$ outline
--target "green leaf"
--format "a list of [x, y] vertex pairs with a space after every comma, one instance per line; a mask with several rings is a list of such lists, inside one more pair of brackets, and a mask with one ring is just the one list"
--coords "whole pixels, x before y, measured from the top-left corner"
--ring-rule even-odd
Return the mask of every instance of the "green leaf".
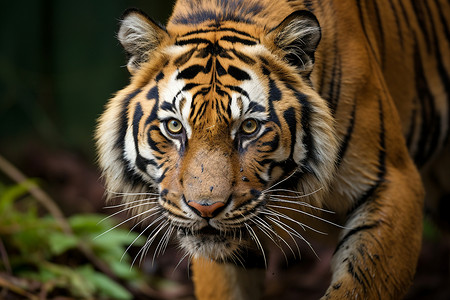
[[141, 275], [136, 269], [131, 267], [130, 263], [124, 261], [118, 260], [109, 260], [109, 265], [111, 269], [115, 275], [122, 279], [129, 280], [138, 280]]
[[30, 187], [36, 186], [36, 180], [32, 179], [27, 179], [27, 180], [19, 184], [14, 185], [6, 188], [2, 193], [0, 197], [0, 212], [2, 212], [9, 206], [17, 199], [22, 196], [28, 193]]
[[134, 246], [142, 246], [145, 242], [145, 238], [141, 236], [138, 239], [138, 234], [121, 229], [116, 228], [102, 235], [95, 239], [95, 244], [99, 243], [105, 245], [108, 247], [113, 246], [117, 246], [130, 245], [132, 242]]
[[57, 232], [51, 232], [48, 236], [48, 242], [51, 254], [55, 255], [59, 255], [70, 249], [72, 249], [77, 247], [79, 241], [77, 237], [72, 235], [68, 235], [63, 233]]
[[122, 299], [127, 300], [133, 298], [132, 294], [124, 288], [115, 282], [105, 275], [101, 273], [95, 271], [89, 266], [85, 266], [78, 268], [78, 272], [84, 276], [84, 278], [93, 284], [98, 292], [98, 295], [104, 297], [108, 299]]
[[75, 233], [79, 235], [85, 234], [89, 234], [101, 232], [103, 226], [100, 225], [100, 221], [101, 221], [103, 217], [99, 215], [91, 214], [85, 214], [81, 215], [75, 215], [69, 218], [69, 223]]

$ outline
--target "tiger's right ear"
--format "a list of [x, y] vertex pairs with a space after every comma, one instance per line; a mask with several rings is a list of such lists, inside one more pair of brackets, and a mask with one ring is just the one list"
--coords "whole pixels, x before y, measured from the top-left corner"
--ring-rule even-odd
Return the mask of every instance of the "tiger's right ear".
[[141, 64], [149, 60], [151, 54], [157, 47], [165, 37], [169, 37], [167, 31], [152, 20], [144, 13], [142, 11], [135, 9], [127, 9], [124, 13], [121, 19], [118, 35], [118, 39], [127, 53], [128, 55], [128, 61], [127, 66], [128, 70], [132, 75], [140, 68]]
[[308, 11], [304, 10], [300, 10], [292, 13], [288, 16], [277, 26], [270, 31], [267, 36], [275, 45], [277, 47], [283, 51], [284, 59], [292, 65], [297, 67], [302, 73], [308, 75], [312, 70], [314, 63], [314, 54], [321, 38], [321, 27], [315, 15]]

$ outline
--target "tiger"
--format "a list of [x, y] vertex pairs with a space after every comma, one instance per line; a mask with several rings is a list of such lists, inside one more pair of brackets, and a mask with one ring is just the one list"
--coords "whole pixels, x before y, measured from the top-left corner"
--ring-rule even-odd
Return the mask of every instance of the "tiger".
[[[388, 0], [361, 1], [303, 0], [177, 0], [166, 26], [159, 25], [139, 9], [129, 9], [122, 16], [117, 36], [126, 53], [130, 83], [109, 100], [98, 122], [95, 135], [99, 163], [109, 199], [122, 194], [124, 204], [149, 236], [141, 251], [143, 256], [153, 243], [161, 253], [172, 238], [177, 242], [190, 262], [196, 299], [257, 299], [263, 296], [265, 271], [270, 248], [296, 252], [310, 245], [306, 236], [323, 227], [336, 237], [329, 285], [322, 299], [398, 299], [405, 296], [414, 276], [421, 245], [426, 183], [431, 182], [435, 199], [448, 196], [450, 83], [449, 2], [441, 0], [425, 1]], [[434, 174], [431, 181], [424, 174]]]

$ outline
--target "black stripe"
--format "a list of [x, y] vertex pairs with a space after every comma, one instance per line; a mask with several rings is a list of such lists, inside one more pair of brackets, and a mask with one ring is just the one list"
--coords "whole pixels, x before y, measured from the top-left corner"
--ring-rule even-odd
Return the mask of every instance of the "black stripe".
[[184, 64], [189, 61], [196, 50], [198, 48], [194, 47], [192, 49], [185, 53], [181, 55], [176, 58], [175, 57], [174, 64], [176, 66], [180, 66]]
[[301, 121], [302, 129], [304, 133], [302, 143], [305, 147], [307, 151], [307, 155], [305, 159], [299, 165], [308, 166], [307, 161], [312, 160], [317, 161], [318, 158], [315, 149], [314, 141], [311, 130], [310, 126], [310, 122], [312, 109], [310, 104], [306, 95], [296, 90], [292, 85], [286, 83], [286, 87], [290, 89], [294, 94], [294, 95], [301, 106]]
[[161, 71], [160, 71], [155, 78], [156, 83], [157, 82], [163, 79], [164, 77], [164, 73]]
[[119, 128], [118, 137], [116, 141], [116, 147], [124, 151], [124, 148], [125, 138], [128, 126], [128, 121], [127, 117], [128, 113], [128, 106], [131, 100], [137, 95], [141, 92], [141, 89], [137, 89], [126, 96], [123, 101], [120, 116], [120, 124]]
[[143, 116], [143, 113], [142, 108], [140, 103], [137, 103], [133, 117], [133, 134], [135, 150], [137, 155], [135, 160], [135, 164], [137, 168], [141, 170], [142, 172], [146, 173], [146, 169], [147, 165], [144, 158], [140, 156], [138, 143], [139, 143], [138, 139], [139, 129], [139, 124]]
[[402, 48], [404, 47], [403, 36], [401, 28], [401, 26], [398, 14], [396, 9], [392, 1], [393, 0], [388, 0], [392, 13], [393, 11], [395, 21], [396, 23], [397, 34]]
[[[449, 75], [445, 69], [442, 54], [439, 45], [440, 40], [437, 35], [437, 31], [432, 14], [427, 2], [426, 1], [425, 6], [429, 16], [430, 22], [432, 27], [432, 31], [434, 43], [434, 55], [437, 61], [436, 66], [437, 64], [438, 73], [447, 95], [447, 112], [444, 113], [448, 116], [450, 116], [450, 80]], [[427, 159], [431, 157], [433, 153], [438, 147], [439, 139], [441, 135], [441, 117], [438, 111], [437, 117], [433, 118], [434, 122], [434, 126], [437, 127], [432, 137], [429, 155]], [[443, 134], [446, 138], [448, 136], [450, 123], [450, 118], [448, 121], [447, 132]], [[433, 102], [435, 99], [433, 96]]]
[[217, 76], [221, 77], [222, 76], [226, 74], [227, 74], [227, 72], [224, 68], [220, 63], [219, 60], [216, 60], [216, 66], [215, 64], [216, 72]]
[[356, 112], [356, 99], [354, 99], [352, 110], [350, 117], [350, 123], [348, 127], [347, 126], [347, 131], [341, 144], [340, 144], [336, 165], [339, 167], [346, 153], [349, 143], [351, 139], [355, 124]]
[[311, 160], [317, 161], [317, 157], [315, 151], [314, 140], [312, 136], [310, 125], [311, 113], [311, 107], [310, 103], [306, 101], [306, 95], [301, 94], [297, 95], [297, 99], [302, 102], [301, 111], [301, 123], [304, 134], [302, 142], [305, 147], [307, 151], [307, 156], [304, 160]]
[[380, 10], [378, 6], [378, 4], [376, 0], [373, 1], [374, 5], [374, 9], [376, 18], [377, 19], [379, 35], [380, 35], [380, 39], [378, 47], [379, 51], [380, 51], [381, 65], [382, 69], [385, 64], [385, 36], [382, 22], [381, 17], [379, 12]]
[[249, 94], [244, 90], [238, 86], [226, 85], [225, 84], [225, 88], [227, 88], [233, 91], [235, 91], [248, 98], [249, 99], [250, 99]]
[[281, 91], [278, 87], [274, 80], [271, 80], [273, 79], [269, 77], [269, 95], [268, 99], [269, 103], [273, 102], [274, 101], [278, 101], [282, 99], [282, 93]]
[[411, 1], [414, 12], [418, 22], [418, 26], [419, 28], [422, 33], [423, 38], [425, 38], [427, 51], [429, 54], [431, 51], [431, 47], [432, 43], [431, 38], [431, 34], [428, 33], [426, 26], [427, 23], [424, 18], [424, 13], [419, 5], [421, 5], [422, 1]]
[[149, 124], [156, 119], [157, 119], [157, 112], [159, 108], [159, 95], [157, 86], [155, 86], [148, 92], [147, 97], [149, 99], [155, 99], [155, 102], [152, 108], [152, 110], [149, 116], [146, 121], [145, 125]]
[[[341, 80], [342, 74], [341, 61], [339, 56], [335, 54], [334, 60], [331, 79], [330, 88], [327, 99], [329, 103], [332, 114], [334, 115], [339, 101], [340, 96]], [[337, 48], [337, 38], [335, 35], [334, 45], [335, 53], [338, 53]]]
[[255, 60], [241, 52], [233, 48], [231, 51], [238, 59], [249, 65], [253, 65], [257, 62]]
[[186, 68], [180, 72], [179, 73], [176, 78], [179, 79], [191, 79], [197, 76], [199, 73], [204, 71], [204, 67], [200, 65], [193, 65], [191, 66]]
[[405, 22], [409, 30], [411, 30], [411, 27], [407, 12], [402, 2], [402, 1], [397, 2], [399, 3], [404, 19]]
[[161, 110], [168, 111], [175, 113], [176, 111], [173, 105], [171, 104], [173, 103], [167, 102], [163, 102], [160, 107]]
[[158, 184], [162, 182], [166, 176], [167, 170], [166, 168], [163, 172], [163, 173], [160, 177], [155, 179], [155, 182]]
[[369, 230], [377, 227], [381, 224], [379, 222], [375, 222], [377, 223], [363, 225], [356, 227], [351, 230], [341, 239], [340, 240], [336, 247], [335, 251], [334, 251], [333, 255], [336, 254], [347, 241], [348, 239], [359, 232]]
[[369, 35], [367, 34], [367, 30], [365, 22], [363, 10], [361, 4], [363, 3], [367, 3], [364, 1], [356, 1], [358, 9], [359, 16], [364, 34], [366, 38], [366, 40], [370, 48], [370, 51], [373, 55], [378, 64], [380, 65], [380, 63], [376, 54], [376, 52], [369, 38]]
[[[245, 115], [246, 114], [250, 112], [250, 113], [257, 112], [264, 112], [266, 111], [265, 107], [261, 105], [256, 102], [251, 102], [249, 105], [248, 109], [245, 111]], [[230, 104], [231, 106], [231, 101]]]
[[413, 107], [411, 113], [410, 124], [407, 135], [406, 136], [406, 143], [409, 150], [411, 152], [412, 147], [413, 143], [413, 139], [416, 129], [416, 121], [418, 110], [417, 105], [418, 107], [418, 100], [415, 96], [412, 100], [412, 105]]
[[193, 39], [181, 40], [177, 40], [174, 45], [181, 46], [192, 44], [200, 44], [204, 43], [209, 44], [213, 44], [208, 39], [198, 38], [191, 38]]
[[359, 284], [361, 284], [364, 288], [365, 290], [365, 287], [363, 283], [363, 282], [354, 269], [353, 263], [349, 261], [348, 262], [348, 271], [352, 276], [353, 277], [357, 280]]
[[258, 173], [256, 173], [254, 174], [256, 178], [257, 178], [259, 183], [265, 186], [267, 183], [267, 181], [262, 178]]
[[182, 90], [185, 91], [189, 91], [194, 88], [200, 85], [196, 83], [189, 83], [185, 85]]
[[[450, 37], [449, 26], [446, 19], [445, 20], [444, 12], [438, 0], [433, 1], [435, 2], [439, 16], [440, 21], [444, 29], [445, 36], [447, 41], [450, 42]], [[448, 18], [448, 13], [447, 16]]]
[[155, 86], [153, 87], [152, 87], [149, 91], [146, 96], [148, 100], [156, 99], [157, 101], [159, 98], [159, 93], [158, 88], [159, 87]]
[[281, 126], [281, 124], [278, 117], [277, 111], [275, 109], [274, 105], [274, 101], [270, 101], [270, 96], [269, 98], [268, 105], [269, 105], [268, 109], [269, 115], [269, 121], [271, 121], [278, 125], [280, 128]]
[[[265, 151], [268, 152], [272, 152], [276, 150], [279, 146], [280, 142], [280, 138], [278, 134], [277, 134], [269, 141], [262, 143], [261, 146], [262, 147], [268, 146], [270, 149], [270, 151]], [[271, 161], [273, 160], [268, 160]]]
[[420, 53], [416, 43], [414, 55], [415, 68], [415, 79], [418, 98], [420, 103], [421, 121], [420, 134], [417, 147], [417, 153], [414, 154], [414, 160], [418, 165], [419, 167], [424, 165], [427, 160], [430, 156], [436, 145], [430, 144], [436, 142], [436, 136], [439, 135], [440, 129], [440, 124], [436, 124], [436, 122], [440, 122], [440, 118], [436, 118], [437, 116], [433, 97], [427, 83], [424, 72]]
[[200, 33], [219, 32], [227, 32], [227, 31], [239, 34], [257, 40], [256, 38], [249, 34], [249, 33], [232, 28], [228, 28], [224, 27], [225, 28], [219, 27], [221, 28], [205, 29], [201, 29], [193, 31], [187, 33], [182, 35], [181, 37], [186, 37], [190, 35], [200, 34]]
[[250, 80], [251, 78], [249, 74], [241, 69], [235, 67], [230, 65], [228, 68], [228, 74], [237, 80], [240, 81]]
[[139, 124], [143, 116], [143, 112], [142, 107], [140, 103], [137, 103], [133, 117], [133, 133], [134, 143], [136, 154], [136, 158], [134, 163], [136, 167], [146, 174], [147, 170], [147, 167], [149, 164], [155, 166], [157, 165], [155, 161], [147, 159], [141, 156], [140, 153], [138, 144], [139, 142], [138, 138], [139, 132]]
[[154, 125], [150, 127], [147, 134], [148, 138], [148, 140], [147, 142], [150, 148], [154, 151], [162, 155], [164, 155], [167, 153], [158, 147], [158, 143], [155, 142], [151, 137], [152, 132], [155, 131], [159, 134], [160, 134], [160, 130], [158, 126]]
[[365, 272], [361, 269], [360, 265], [357, 265], [357, 268], [358, 272], [362, 278], [362, 280], [361, 284], [365, 293], [367, 292], [367, 288], [370, 284], [367, 277], [366, 278]]
[[386, 170], [386, 146], [385, 133], [384, 116], [382, 103], [380, 98], [379, 100], [379, 117], [380, 123], [379, 144], [380, 148], [378, 156], [378, 168], [377, 179], [372, 186], [368, 188], [364, 194], [359, 198], [348, 212], [347, 215], [351, 215], [358, 208], [365, 203], [370, 199], [374, 199], [375, 194], [379, 189], [385, 180]]
[[291, 107], [283, 112], [283, 117], [288, 126], [290, 132], [291, 140], [291, 148], [290, 150], [289, 159], [293, 158], [294, 151], [296, 144], [297, 124], [295, 109]]
[[255, 45], [258, 43], [252, 40], [245, 39], [234, 36], [224, 36], [220, 38], [220, 40], [227, 41], [233, 43], [240, 43], [246, 45]]
[[304, 3], [304, 4], [307, 9], [308, 10], [312, 12], [314, 12], [314, 6], [313, 8], [312, 0], [305, 0]]
[[139, 155], [138, 142], [139, 124], [143, 116], [143, 112], [141, 104], [138, 102], [136, 105], [135, 110], [133, 115], [132, 128], [135, 145], [136, 154], [137, 152]]

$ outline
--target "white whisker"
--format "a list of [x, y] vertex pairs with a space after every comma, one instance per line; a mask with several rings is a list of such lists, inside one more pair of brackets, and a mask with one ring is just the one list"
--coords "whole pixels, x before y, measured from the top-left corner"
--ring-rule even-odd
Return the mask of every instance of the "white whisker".
[[[170, 227], [170, 223], [166, 220], [166, 222], [165, 220], [156, 232], [156, 229], [151, 233], [152, 239], [147, 241], [148, 243], [145, 248], [146, 248], [141, 257], [140, 264], [145, 256], [147, 256], [148, 251], [149, 251], [151, 246], [156, 239], [158, 235], [165, 227], [169, 225]], [[154, 261], [152, 261], [152, 266], [154, 263]], [[156, 252], [156, 249], [155, 250]]]
[[262, 245], [259, 239], [253, 229], [248, 224], [244, 223], [249, 233], [253, 238], [254, 239], [257, 246], [261, 251], [263, 256], [265, 267], [267, 270], [267, 262], [265, 253]]
[[[311, 244], [299, 233], [294, 229], [290, 226], [280, 220], [277, 220], [269, 216], [268, 217], [269, 219], [281, 228], [287, 232], [289, 232], [283, 227], [286, 227], [291, 230], [290, 233], [304, 241], [311, 249], [315, 254], [317, 257], [317, 255]], [[321, 232], [310, 227], [297, 221], [286, 216], [282, 216], [283, 214], [280, 215], [280, 216], [289, 220], [298, 224], [305, 230], [303, 226], [305, 226], [310, 229], [317, 232], [321, 233]]]
[[129, 196], [146, 195], [159, 196], [159, 193], [145, 192], [135, 193], [121, 192], [117, 192], [110, 190], [106, 189], [107, 192], [111, 194], [118, 195], [117, 197], [124, 196]]
[[160, 255], [164, 252], [167, 246], [171, 235], [172, 235], [173, 231], [173, 227], [171, 226], [169, 226], [163, 236], [158, 243], [158, 244], [154, 252], [154, 253], [152, 261], [152, 265], [154, 265], [155, 258]]
[[128, 210], [138, 207], [147, 205], [156, 204], [154, 203], [148, 202], [150, 203], [143, 203], [135, 205], [128, 207], [127, 207], [116, 212], [108, 216], [107, 216], [98, 222], [97, 225], [112, 217], [121, 213]]
[[[145, 243], [138, 252], [131, 265], [134, 265], [135, 262], [139, 255], [141, 257], [139, 261], [139, 264], [141, 264], [149, 249], [151, 245], [156, 238], [157, 234], [166, 226], [170, 223], [166, 221], [158, 224], [148, 236], [146, 241]], [[153, 221], [152, 224], [156, 223], [155, 222], [160, 220], [164, 216], [160, 216], [160, 217]], [[146, 229], [150, 227], [150, 225], [149, 224]]]
[[263, 194], [268, 192], [274, 187], [278, 185], [292, 177], [296, 172], [296, 171], [295, 169], [292, 173], [285, 178], [279, 181], [273, 185], [266, 189], [262, 191]]
[[96, 239], [104, 235], [114, 229], [129, 221], [138, 217], [144, 214], [148, 213], [148, 211], [145, 211], [126, 219], [126, 220], [123, 221], [111, 228], [97, 236], [93, 239]]
[[[301, 257], [301, 252], [297, 242], [294, 237], [289, 230], [284, 229], [279, 223], [284, 224], [281, 220], [277, 220], [274, 218], [270, 216], [266, 216], [269, 220], [273, 222], [276, 226], [280, 228], [285, 232], [287, 233], [294, 243], [296, 247], [299, 257], [300, 259]], [[301, 235], [297, 233], [300, 237], [302, 237]], [[294, 232], [296, 232], [295, 229]]]
[[134, 230], [138, 225], [142, 223], [146, 220], [152, 217], [157, 214], [162, 210], [161, 207], [156, 206], [152, 208], [146, 211], [149, 212], [153, 212], [148, 216], [146, 216], [137, 222], [129, 231], [130, 232]]
[[[271, 233], [275, 234], [276, 238], [281, 239], [283, 239], [266, 223], [268, 225], [264, 225], [263, 220], [256, 216], [251, 220], [258, 228], [262, 232], [279, 248], [283, 254], [287, 264], [288, 262], [287, 255], [279, 243], [274, 240]], [[288, 244], [288, 247], [292, 250]], [[294, 256], [296, 255], [293, 252]]]
[[[155, 222], [159, 221], [162, 217], [161, 215], [160, 217], [154, 220], [147, 226], [146, 227], [132, 242], [126, 249], [123, 254], [120, 260], [122, 260], [125, 255], [135, 242], [143, 235], [146, 230], [152, 226]], [[133, 226], [134, 227], [130, 229], [129, 233], [139, 224], [145, 220], [155, 215], [158, 211], [155, 212], [150, 215], [144, 218], [139, 222]]]
[[333, 214], [335, 214], [335, 212], [321, 208], [317, 207], [305, 202], [299, 201], [287, 200], [280, 198], [271, 196], [269, 199], [270, 199], [270, 202], [282, 202], [286, 203], [295, 204], [302, 206], [308, 207], [312, 209], [328, 213]]
[[[271, 196], [281, 196], [287, 198], [295, 198], [293, 199], [305, 198], [312, 195], [317, 193], [323, 189], [322, 187], [321, 187], [309, 193], [303, 194], [305, 193], [297, 193], [296, 192], [297, 196], [288, 195], [278, 194], [271, 194], [275, 191], [279, 191], [283, 192], [283, 190], [272, 190], [268, 192], [268, 195]], [[288, 192], [288, 190], [284, 190], [284, 192]], [[291, 193], [295, 193], [293, 192], [291, 191]]]
[[[315, 255], [315, 256], [319, 258], [317, 254], [310, 243], [300, 234], [291, 227], [288, 225], [279, 220], [277, 220], [269, 216], [267, 218], [273, 222], [273, 223], [286, 232], [293, 238], [292, 236], [298, 237], [299, 238], [305, 242]], [[301, 256], [299, 248], [297, 244], [297, 248], [299, 252], [300, 257]], [[287, 227], [288, 229], [284, 228]]]
[[[150, 197], [152, 198], [147, 198], [131, 201], [128, 202], [115, 205], [104, 206], [103, 208], [108, 209], [120, 207], [129, 205], [135, 203], [158, 199], [160, 197]], [[155, 203], [157, 202], [152, 202]]]
[[189, 256], [190, 254], [189, 252], [185, 252], [185, 254], [181, 257], [179, 261], [175, 267], [172, 272], [172, 277], [174, 274], [174, 273], [179, 266], [185, 258]]
[[[335, 226], [342, 229], [350, 229], [346, 227], [335, 223], [333, 222], [317, 216], [301, 210], [289, 207], [282, 206], [270, 204], [266, 205], [269, 207], [285, 209], [297, 212], [311, 217], [324, 222]], [[321, 231], [316, 231], [319, 232]]]

